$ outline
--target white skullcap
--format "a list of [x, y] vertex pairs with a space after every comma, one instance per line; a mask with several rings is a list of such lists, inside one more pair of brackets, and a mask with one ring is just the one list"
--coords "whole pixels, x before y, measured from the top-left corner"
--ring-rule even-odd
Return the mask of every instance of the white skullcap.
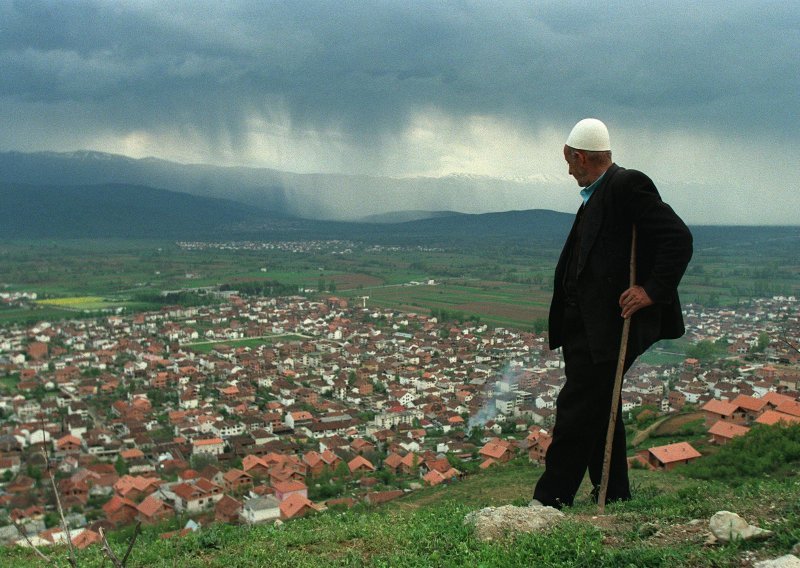
[[571, 131], [565, 144], [573, 149], [592, 151], [610, 151], [610, 141], [608, 131], [606, 125], [600, 120], [593, 118], [587, 118], [578, 122]]

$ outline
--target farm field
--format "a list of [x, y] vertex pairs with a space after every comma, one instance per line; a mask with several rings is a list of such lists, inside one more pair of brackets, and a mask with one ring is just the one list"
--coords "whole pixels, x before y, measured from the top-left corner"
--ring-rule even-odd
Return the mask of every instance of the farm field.
[[704, 412], [689, 411], [658, 420], [647, 428], [639, 432], [628, 441], [634, 445], [636, 450], [646, 449], [650, 447], [659, 446], [680, 442], [688, 442], [704, 454], [716, 452], [716, 448], [709, 443]]
[[108, 310], [127, 306], [128, 302], [110, 299], [97, 296], [83, 296], [79, 297], [71, 297], [47, 299], [38, 301], [37, 304], [63, 310], [85, 312]]
[[236, 340], [202, 341], [186, 344], [183, 346], [196, 352], [207, 353], [211, 351], [215, 348], [224, 345], [233, 348], [245, 347], [256, 348], [262, 345], [270, 345], [282, 341], [293, 341], [306, 339], [301, 335], [284, 334], [269, 336]]
[[[552, 277], [558, 250], [531, 246], [466, 245], [424, 249], [418, 247], [355, 245], [346, 255], [322, 250], [185, 250], [169, 240], [57, 240], [0, 242], [0, 291], [36, 291], [40, 303], [26, 306], [4, 306], [0, 311], [0, 321], [9, 323], [51, 318], [78, 317], [86, 310], [124, 307], [127, 312], [158, 309], [166, 302], [158, 296], [163, 292], [222, 286], [229, 290], [252, 287], [279, 294], [316, 290], [347, 297], [353, 302], [363, 302], [362, 296], [370, 296], [367, 305], [438, 314], [454, 319], [471, 319], [498, 326], [542, 329], [551, 297]], [[749, 298], [773, 295], [800, 295], [800, 261], [786, 246], [756, 247], [726, 247], [725, 243], [712, 247], [698, 247], [679, 291], [684, 303], [696, 302], [709, 307], [732, 305]], [[684, 344], [673, 348], [653, 351], [645, 357], [652, 362], [672, 362], [683, 356]], [[410, 282], [424, 282], [434, 280], [437, 286], [409, 286]]]
[[434, 285], [399, 285], [366, 288], [353, 295], [358, 298], [369, 296], [366, 302], [368, 306], [396, 307], [410, 311], [421, 311], [442, 310], [461, 319], [466, 318], [477, 318], [481, 321], [493, 325], [529, 328], [547, 316], [550, 298], [548, 293], [525, 285], [497, 282], [475, 280], [468, 283], [463, 281], [451, 282], [447, 281]]

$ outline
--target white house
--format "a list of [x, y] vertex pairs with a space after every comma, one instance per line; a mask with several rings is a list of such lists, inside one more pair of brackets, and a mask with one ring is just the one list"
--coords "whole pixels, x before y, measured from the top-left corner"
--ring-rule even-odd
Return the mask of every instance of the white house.
[[221, 455], [224, 451], [224, 442], [221, 438], [215, 437], [217, 438], [192, 440], [192, 454], [195, 455], [201, 454], [216, 455]]
[[280, 502], [273, 496], [269, 495], [250, 499], [245, 501], [240, 515], [243, 521], [249, 524], [255, 524], [269, 522], [280, 518]]

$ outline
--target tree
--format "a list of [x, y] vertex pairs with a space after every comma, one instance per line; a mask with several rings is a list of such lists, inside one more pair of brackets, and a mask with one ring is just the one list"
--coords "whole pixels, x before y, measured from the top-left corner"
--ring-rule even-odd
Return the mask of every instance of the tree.
[[708, 340], [702, 340], [697, 343], [689, 347], [686, 352], [687, 356], [693, 358], [703, 361], [709, 361], [715, 359], [725, 351], [720, 345]]
[[120, 456], [118, 456], [114, 465], [116, 473], [121, 476], [127, 474], [129, 470], [128, 466], [124, 459]]
[[770, 343], [770, 336], [765, 331], [760, 332], [758, 337], [757, 344], [754, 350], [759, 353], [763, 353]]
[[341, 461], [337, 466], [334, 472], [334, 477], [339, 480], [347, 479], [350, 475], [349, 467], [345, 461]]
[[200, 471], [209, 465], [215, 465], [219, 462], [215, 456], [207, 454], [196, 454], [191, 456], [190, 461], [191, 468], [197, 471]]
[[36, 465], [29, 464], [26, 471], [27, 475], [31, 478], [35, 480], [37, 484], [38, 484], [42, 477], [42, 472], [40, 467]]

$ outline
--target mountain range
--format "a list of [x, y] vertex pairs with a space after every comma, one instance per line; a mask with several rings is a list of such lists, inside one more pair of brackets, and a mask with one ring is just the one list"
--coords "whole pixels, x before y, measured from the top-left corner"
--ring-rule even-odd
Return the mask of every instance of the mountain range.
[[[314, 174], [293, 174], [274, 170], [179, 164], [151, 158], [139, 159], [95, 152], [45, 153], [0, 152], [0, 238], [189, 238], [298, 240], [303, 239], [356, 239], [396, 244], [439, 245], [482, 243], [557, 246], [565, 239], [574, 215], [542, 208], [532, 209], [518, 206], [530, 184], [537, 184], [544, 195], [548, 180], [514, 181], [468, 176], [404, 179]], [[744, 251], [772, 245], [795, 245], [800, 238], [798, 227], [713, 227], [692, 227], [698, 247], [735, 246]], [[464, 213], [471, 208], [502, 211], [489, 213]]]
[[0, 152], [0, 181], [49, 186], [115, 184], [128, 184], [163, 189], [205, 197], [228, 199], [286, 216], [323, 220], [357, 221], [363, 218], [393, 214], [398, 211], [457, 211], [467, 213], [539, 208], [557, 209], [563, 195], [545, 179], [523, 180], [508, 180], [478, 176], [457, 175], [442, 177], [395, 178], [332, 174], [299, 174], [263, 168], [227, 167], [181, 164], [153, 158], [135, 159], [118, 155], [87, 151], [65, 153], [45, 152], [34, 153]]

